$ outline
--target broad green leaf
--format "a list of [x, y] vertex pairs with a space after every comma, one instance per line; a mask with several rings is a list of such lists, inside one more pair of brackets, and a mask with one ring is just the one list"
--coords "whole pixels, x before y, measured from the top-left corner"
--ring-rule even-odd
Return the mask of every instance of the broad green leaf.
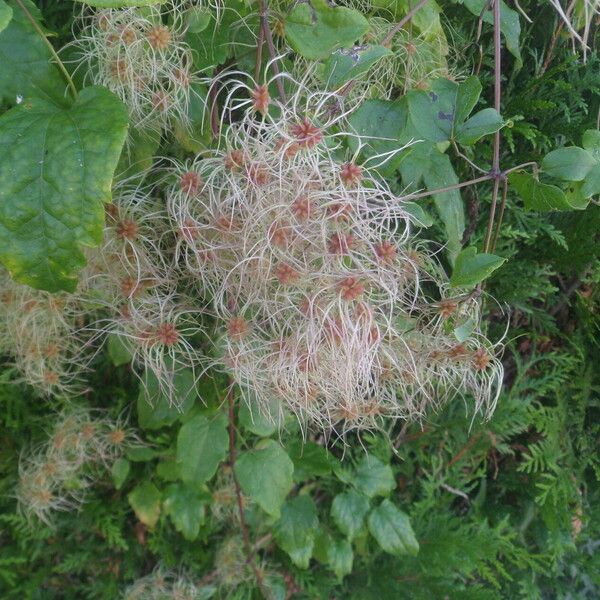
[[248, 404], [244, 403], [240, 408], [239, 413], [239, 421], [241, 425], [249, 431], [261, 437], [268, 437], [277, 431], [278, 427], [276, 422], [272, 417], [263, 414], [255, 407], [253, 411]]
[[551, 152], [545, 156], [541, 164], [543, 171], [549, 175], [567, 181], [582, 181], [591, 169], [596, 165], [596, 161], [589, 151], [574, 146], [557, 149]]
[[75, 0], [78, 2], [97, 8], [118, 8], [137, 7], [163, 4], [167, 0]]
[[319, 526], [316, 507], [314, 501], [307, 495], [300, 495], [285, 502], [281, 509], [281, 517], [274, 525], [274, 536], [277, 543], [284, 551], [288, 553], [293, 563], [298, 567], [304, 569], [308, 568]]
[[165, 481], [172, 482], [176, 481], [180, 479], [179, 467], [174, 456], [169, 456], [159, 462], [156, 466], [156, 475], [160, 478]]
[[226, 457], [229, 442], [227, 430], [227, 419], [222, 415], [210, 417], [200, 414], [187, 421], [181, 428], [177, 440], [177, 460], [182, 480], [186, 483], [198, 485], [208, 481], [215, 473], [220, 462]]
[[[505, 2], [501, 0], [500, 7], [500, 28], [505, 40], [506, 47], [512, 55], [516, 58], [518, 67], [522, 66], [522, 60], [519, 45], [520, 32], [521, 32], [519, 16], [517, 12], [509, 8]], [[493, 25], [494, 19], [492, 10], [490, 10], [488, 0], [455, 0], [463, 3], [473, 15], [479, 18], [481, 16], [484, 22]]]
[[313, 60], [326, 59], [334, 49], [350, 46], [368, 30], [369, 26], [367, 19], [357, 10], [331, 5], [325, 0], [312, 0], [311, 4], [305, 3], [297, 3], [285, 19], [285, 35], [290, 46], [303, 57]]
[[205, 30], [209, 25], [213, 17], [209, 7], [193, 6], [185, 12], [185, 18], [187, 25], [187, 30], [193, 33], [199, 33]]
[[160, 133], [156, 131], [143, 131], [136, 129], [130, 129], [126, 144], [123, 149], [115, 172], [120, 181], [142, 173], [148, 170], [152, 167], [154, 160], [154, 156], [160, 144]]
[[11, 20], [13, 15], [13, 9], [6, 4], [5, 0], [0, 0], [0, 33], [7, 27]]
[[456, 92], [455, 111], [455, 122], [459, 124], [465, 122], [475, 107], [481, 94], [482, 88], [481, 83], [477, 76], [472, 75], [459, 85]]
[[[15, 105], [19, 99], [26, 103], [33, 98], [41, 98], [62, 105], [67, 105], [69, 101], [66, 96], [67, 85], [57, 67], [51, 63], [51, 56], [47, 47], [21, 9], [14, 1], [4, 2], [5, 7], [12, 10], [12, 19], [6, 22], [0, 37], [0, 101], [10, 105]], [[37, 7], [26, 4], [35, 19], [39, 19], [41, 16]]]
[[473, 246], [462, 250], [456, 259], [450, 282], [453, 287], [470, 287], [474, 286], [490, 276], [492, 272], [498, 268], [504, 263], [506, 259], [492, 254], [483, 253], [477, 254], [477, 249]]
[[159, 382], [152, 370], [146, 370], [138, 392], [137, 405], [138, 423], [144, 429], [156, 429], [173, 424], [179, 418], [188, 413], [194, 404], [197, 396], [195, 386], [195, 377], [190, 369], [183, 369], [175, 374], [173, 382], [175, 390], [176, 403], [171, 402], [168, 397], [161, 393]]
[[584, 197], [589, 198], [590, 196], [600, 194], [600, 162], [590, 170], [586, 176], [581, 189], [581, 192]]
[[597, 162], [600, 163], [600, 130], [586, 130], [583, 135], [582, 140], [582, 144], [583, 148], [589, 151]]
[[543, 212], [558, 210], [568, 210], [572, 209], [563, 191], [559, 188], [555, 186], [541, 183], [531, 174], [520, 172], [509, 173], [508, 179], [510, 183], [516, 190], [523, 200], [526, 210], [533, 210]]
[[370, 498], [379, 495], [386, 496], [394, 489], [396, 485], [391, 467], [383, 463], [377, 458], [371, 455], [365, 455], [356, 467], [353, 482], [357, 488]]
[[353, 560], [353, 551], [351, 543], [345, 539], [338, 540], [332, 539], [329, 544], [327, 550], [328, 563], [339, 580], [352, 572]]
[[[427, 189], [431, 191], [458, 184], [458, 178], [447, 155], [439, 151], [435, 145], [423, 141], [411, 147], [410, 152], [400, 165], [400, 170], [403, 184], [412, 191], [418, 189], [419, 183], [422, 179]], [[452, 263], [462, 246], [462, 238], [465, 227], [464, 207], [458, 188], [433, 195], [435, 207], [444, 225], [447, 242], [446, 247]]]
[[414, 219], [413, 223], [418, 226], [423, 227], [430, 227], [433, 223], [433, 219], [420, 205], [415, 202], [403, 202], [402, 206]]
[[257, 503], [267, 513], [275, 517], [280, 517], [280, 509], [286, 497], [293, 485], [293, 463], [282, 447], [276, 442], [272, 440], [262, 440], [255, 449], [241, 453], [237, 460], [234, 468], [235, 474], [244, 493]]
[[386, 552], [395, 555], [416, 555], [419, 550], [419, 546], [411, 526], [409, 517], [405, 513], [400, 511], [390, 500], [386, 499], [370, 513], [368, 520], [369, 531], [377, 541], [380, 547]]
[[294, 481], [299, 482], [305, 481], [312, 478], [327, 476], [331, 471], [331, 464], [335, 459], [329, 455], [325, 448], [311, 441], [304, 443], [300, 440], [294, 440], [287, 445], [287, 449], [294, 464]]
[[482, 137], [497, 131], [503, 126], [503, 120], [499, 113], [494, 108], [487, 108], [478, 112], [470, 118], [464, 123], [458, 126], [457, 130], [456, 141], [461, 144], [466, 145], [472, 145]]
[[120, 490], [127, 477], [129, 473], [130, 469], [130, 462], [126, 459], [122, 458], [118, 458], [113, 464], [111, 468], [111, 473], [116, 490]]
[[197, 538], [201, 526], [205, 521], [205, 505], [208, 499], [202, 493], [182, 483], [176, 483], [168, 487], [165, 492], [163, 504], [166, 513], [171, 519], [177, 531], [181, 533], [186, 540], [192, 541]]
[[104, 220], [104, 203], [111, 201], [111, 187], [113, 175], [127, 131], [127, 110], [121, 101], [106, 88], [92, 87], [82, 91], [77, 101], [68, 110], [37, 98], [11, 109], [0, 118], [0, 219], [0, 259], [16, 281], [53, 292], [61, 290], [73, 291], [77, 284], [77, 272], [85, 265], [83, 247], [101, 243]]
[[408, 115], [407, 105], [404, 100], [391, 101], [378, 99], [371, 99], [363, 102], [357, 110], [353, 112], [349, 118], [349, 123], [355, 135], [348, 136], [348, 143], [354, 153], [360, 146], [363, 158], [368, 158], [378, 155], [388, 155], [388, 159], [381, 158], [381, 162], [386, 161], [380, 169], [384, 173], [391, 173], [398, 167], [404, 156], [399, 150], [405, 145], [402, 141]]
[[392, 51], [382, 46], [372, 45], [365, 45], [363, 46], [357, 46], [347, 49], [340, 48], [330, 55], [324, 65], [324, 71], [322, 77], [328, 88], [333, 89], [337, 89], [348, 81], [356, 78], [370, 69], [377, 61], [386, 56], [390, 56]]
[[133, 491], [128, 494], [128, 500], [139, 520], [144, 524], [151, 528], [155, 526], [158, 521], [160, 515], [161, 505], [160, 501], [161, 499], [160, 492], [152, 482], [145, 481], [136, 487]]
[[368, 512], [370, 507], [370, 503], [368, 498], [362, 494], [351, 489], [350, 491], [338, 494], [333, 500], [331, 508], [331, 515], [335, 523], [341, 532], [345, 534], [348, 539], [352, 540], [363, 527], [365, 517]]
[[111, 361], [114, 366], [121, 366], [130, 363], [132, 359], [132, 349], [129, 341], [126, 337], [122, 336], [115, 332], [113, 332], [108, 335], [107, 346], [108, 355]]

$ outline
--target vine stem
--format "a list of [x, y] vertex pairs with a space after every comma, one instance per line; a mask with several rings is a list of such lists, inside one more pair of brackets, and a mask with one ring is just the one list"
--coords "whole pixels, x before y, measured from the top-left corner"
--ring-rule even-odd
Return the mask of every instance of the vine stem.
[[[493, 149], [492, 170], [494, 181], [491, 206], [484, 246], [484, 252], [488, 251], [490, 246], [497, 205], [500, 181], [503, 176], [500, 170], [500, 149], [501, 135], [500, 130], [495, 132]], [[494, 107], [498, 113], [500, 113], [502, 88], [501, 87], [501, 39], [500, 0], [494, 0], [493, 8], [494, 16]], [[501, 224], [499, 220], [498, 227], [498, 231]]]
[[230, 465], [236, 495], [239, 517], [240, 526], [247, 559], [246, 563], [250, 565], [253, 571], [259, 587], [264, 597], [268, 598], [270, 594], [267, 593], [264, 580], [263, 575], [254, 560], [254, 549], [250, 541], [250, 536], [245, 517], [242, 492], [234, 469], [237, 454], [235, 444], [235, 405], [234, 384], [230, 380], [227, 393], [228, 414], [229, 449]]
[[276, 49], [274, 44], [272, 32], [268, 20], [268, 0], [259, 0], [260, 20], [262, 32], [266, 41], [275, 74], [277, 74], [276, 83], [281, 100], [285, 103], [286, 101], [286, 96], [281, 77], [279, 77], [280, 73], [279, 66], [276, 61], [277, 55]]
[[404, 197], [403, 200], [412, 200], [422, 198], [441, 193], [465, 187], [490, 180], [495, 178], [495, 174], [489, 173], [474, 179], [444, 187], [428, 191], [411, 194]]
[[21, 0], [16, 0], [16, 1], [20, 8], [32, 25], [34, 29], [47, 46], [56, 64], [59, 68], [67, 82], [69, 88], [75, 101], [78, 99], [78, 93], [73, 81], [64, 64], [58, 55], [56, 51], [35, 19]]
[[381, 43], [381, 45], [385, 46], [391, 42], [393, 38], [400, 30], [407, 23], [411, 20], [415, 13], [423, 7], [429, 0], [420, 0], [420, 2], [413, 7], [388, 33], [385, 37]]

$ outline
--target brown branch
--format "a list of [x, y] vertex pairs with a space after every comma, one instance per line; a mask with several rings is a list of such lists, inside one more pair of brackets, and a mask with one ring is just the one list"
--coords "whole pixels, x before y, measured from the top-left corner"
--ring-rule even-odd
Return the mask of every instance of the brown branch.
[[486, 175], [470, 180], [441, 188], [436, 189], [429, 191], [410, 194], [404, 197], [403, 200], [412, 200], [427, 197], [433, 195], [476, 184], [481, 182], [490, 180], [496, 177], [492, 174], [486, 174]]
[[235, 408], [234, 385], [230, 380], [227, 393], [228, 411], [229, 451], [230, 461], [230, 465], [236, 496], [238, 509], [240, 526], [242, 534], [244, 546], [247, 558], [247, 562], [251, 567], [253, 571], [258, 585], [264, 597], [269, 598], [262, 573], [254, 561], [254, 549], [250, 541], [249, 530], [245, 518], [242, 492], [234, 470], [237, 455], [235, 443]]
[[459, 451], [449, 462], [446, 466], [446, 468], [450, 468], [462, 458], [475, 444], [481, 437], [484, 432], [480, 431], [469, 439], [467, 442]]
[[277, 63], [276, 58], [277, 54], [273, 39], [273, 35], [268, 20], [268, 0], [259, 0], [260, 20], [262, 30], [267, 43], [270, 57], [272, 61], [274, 71], [277, 77], [276, 82], [281, 101], [286, 103], [286, 96], [281, 77], [279, 77], [280, 73], [279, 65]]

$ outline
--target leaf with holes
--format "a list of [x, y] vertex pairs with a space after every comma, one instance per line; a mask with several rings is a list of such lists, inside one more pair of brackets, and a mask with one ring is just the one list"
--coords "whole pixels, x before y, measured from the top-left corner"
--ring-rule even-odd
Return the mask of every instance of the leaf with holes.
[[101, 242], [104, 222], [104, 203], [110, 202], [112, 178], [127, 133], [127, 111], [121, 101], [106, 88], [92, 87], [82, 91], [78, 101], [66, 110], [40, 98], [16, 107], [0, 117], [0, 148], [4, 149], [0, 157], [0, 260], [16, 281], [53, 292], [61, 290], [73, 291], [77, 284], [77, 273], [85, 265], [84, 248], [97, 245]]
[[367, 71], [382, 58], [393, 54], [390, 50], [382, 46], [374, 45], [366, 45], [347, 49], [341, 48], [332, 53], [324, 64], [324, 71], [322, 77], [328, 88], [333, 89], [337, 89], [346, 82], [359, 76]]
[[334, 49], [349, 47], [368, 30], [369, 24], [366, 18], [356, 10], [329, 4], [326, 0], [313, 0], [310, 4], [306, 2], [297, 3], [285, 20], [285, 33], [287, 41], [294, 50], [304, 57], [313, 60], [326, 59]]

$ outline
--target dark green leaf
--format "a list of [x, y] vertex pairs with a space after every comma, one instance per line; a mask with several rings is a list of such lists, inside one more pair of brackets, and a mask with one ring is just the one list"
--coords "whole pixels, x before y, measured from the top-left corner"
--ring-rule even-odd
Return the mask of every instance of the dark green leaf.
[[181, 533], [186, 540], [191, 541], [196, 539], [200, 530], [200, 526], [204, 524], [205, 518], [205, 506], [207, 499], [203, 494], [182, 483], [176, 483], [167, 488], [163, 502], [165, 512], [171, 519], [177, 531]]
[[145, 481], [136, 487], [133, 491], [128, 494], [128, 500], [139, 520], [144, 524], [151, 528], [155, 526], [160, 515], [160, 493], [154, 484], [149, 481]]
[[194, 404], [196, 397], [195, 380], [194, 375], [190, 369], [184, 369], [176, 373], [173, 382], [177, 404], [173, 403], [161, 392], [159, 382], [155, 374], [150, 370], [145, 371], [143, 381], [138, 393], [137, 403], [138, 423], [143, 429], [156, 429], [173, 424], [179, 418], [187, 414]]
[[519, 172], [509, 173], [508, 179], [510, 183], [517, 191], [523, 200], [526, 209], [544, 212], [559, 210], [569, 210], [572, 208], [562, 190], [555, 186], [541, 183], [531, 174]]
[[352, 572], [353, 558], [353, 553], [352, 546], [349, 541], [345, 539], [339, 540], [332, 539], [329, 544], [327, 550], [328, 563], [336, 575], [339, 580]]
[[181, 478], [186, 483], [198, 485], [208, 481], [215, 473], [219, 464], [227, 455], [229, 440], [227, 430], [227, 420], [222, 414], [210, 417], [200, 414], [187, 421], [181, 428], [177, 440], [177, 462], [179, 466]]
[[396, 485], [391, 467], [383, 463], [377, 458], [371, 455], [365, 455], [356, 467], [354, 478], [354, 483], [357, 488], [370, 498], [379, 495], [387, 495], [394, 489]]
[[453, 287], [472, 287], [479, 283], [491, 275], [491, 273], [502, 265], [506, 259], [492, 254], [483, 253], [477, 254], [477, 249], [473, 246], [462, 250], [456, 259], [452, 275], [450, 282]]
[[120, 490], [127, 477], [129, 473], [130, 469], [130, 462], [123, 458], [118, 458], [113, 464], [111, 468], [111, 473], [116, 490]]
[[362, 494], [352, 490], [339, 494], [334, 498], [331, 508], [331, 515], [339, 530], [346, 535], [349, 540], [352, 540], [355, 536], [363, 527], [365, 517], [369, 510], [370, 506], [369, 499]]
[[403, 512], [398, 509], [390, 500], [386, 499], [377, 508], [373, 510], [369, 516], [368, 521], [369, 531], [377, 541], [379, 545], [384, 551], [394, 555], [406, 555], [404, 554], [416, 555], [420, 549], [411, 526], [409, 517]]
[[313, 0], [309, 3], [297, 3], [285, 20], [285, 33], [287, 41], [294, 50], [306, 58], [316, 60], [327, 58], [331, 52], [338, 48], [349, 47], [368, 30], [369, 24], [365, 17], [358, 11], [344, 7], [331, 5], [325, 0]]
[[4, 30], [7, 27], [11, 20], [13, 15], [13, 9], [6, 4], [5, 0], [0, 0], [0, 32]]
[[287, 447], [290, 457], [294, 464], [294, 481], [301, 482], [316, 477], [322, 477], [328, 475], [331, 471], [331, 461], [335, 459], [329, 455], [326, 449], [312, 441], [308, 441], [304, 443], [300, 440], [294, 440]]
[[274, 418], [263, 414], [255, 407], [253, 411], [248, 404], [244, 403], [240, 408], [239, 413], [239, 421], [241, 425], [251, 432], [262, 437], [267, 437], [273, 434], [278, 428], [277, 423]]
[[111, 201], [112, 178], [127, 131], [127, 112], [121, 101], [105, 88], [93, 87], [82, 91], [78, 101], [66, 110], [44, 100], [36, 99], [12, 109], [0, 117], [0, 147], [4, 150], [0, 156], [0, 260], [17, 281], [50, 291], [66, 290], [73, 291], [77, 284], [77, 272], [86, 264], [82, 247], [98, 245], [102, 238], [104, 219], [104, 203]]
[[300, 495], [285, 502], [281, 509], [281, 516], [274, 526], [274, 537], [280, 547], [289, 554], [292, 561], [297, 567], [307, 569], [312, 556], [315, 540], [319, 525], [315, 503], [308, 495]]
[[114, 332], [109, 334], [107, 342], [107, 349], [109, 358], [114, 366], [121, 366], [131, 362], [132, 358], [131, 346], [127, 338]]
[[275, 517], [279, 517], [281, 506], [293, 485], [293, 463], [281, 446], [273, 440], [263, 440], [254, 449], [241, 453], [236, 463], [234, 469], [240, 485], [244, 493], [257, 503], [264, 511]]
[[461, 144], [466, 145], [472, 145], [482, 137], [497, 131], [503, 126], [503, 120], [499, 113], [494, 108], [486, 108], [475, 114], [464, 123], [458, 126], [457, 130], [456, 141]]

